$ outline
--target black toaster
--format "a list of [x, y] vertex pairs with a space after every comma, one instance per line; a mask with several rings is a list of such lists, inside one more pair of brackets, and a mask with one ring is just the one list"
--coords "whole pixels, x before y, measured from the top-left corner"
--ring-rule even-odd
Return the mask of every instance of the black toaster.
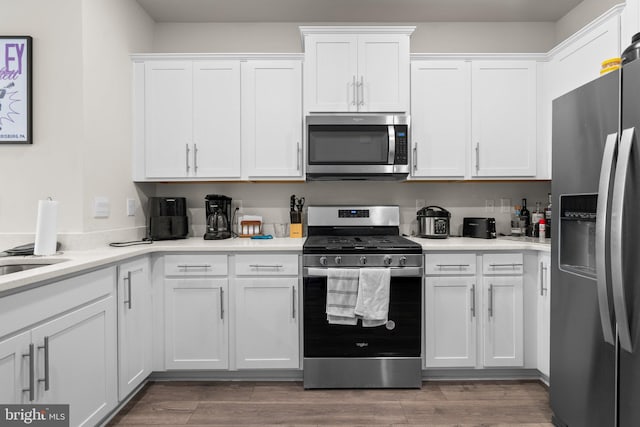
[[496, 238], [496, 227], [495, 218], [473, 217], [465, 217], [463, 220], [463, 237], [491, 239]]

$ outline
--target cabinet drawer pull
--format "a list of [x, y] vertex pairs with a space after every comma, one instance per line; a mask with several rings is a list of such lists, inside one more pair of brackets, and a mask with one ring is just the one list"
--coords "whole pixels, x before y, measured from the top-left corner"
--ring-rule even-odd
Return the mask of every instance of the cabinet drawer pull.
[[521, 263], [505, 263], [503, 264], [491, 264], [490, 263], [489, 268], [493, 269], [500, 268], [510, 268], [514, 270], [518, 269], [518, 268], [523, 266], [523, 264]]
[[300, 142], [297, 142], [297, 151], [296, 155], [297, 159], [297, 168], [296, 170], [300, 171], [301, 161], [301, 153]]
[[545, 279], [547, 268], [542, 261], [541, 263], [540, 261], [540, 272], [541, 270], [540, 277], [540, 296], [544, 296], [548, 289], [545, 286]]
[[176, 267], [184, 269], [195, 268], [209, 268], [213, 267], [209, 264], [197, 265], [187, 265], [181, 264]]
[[131, 309], [132, 305], [132, 295], [131, 291], [132, 291], [131, 285], [132, 279], [132, 273], [130, 270], [128, 273], [127, 271], [127, 275], [128, 276], [123, 279], [127, 281], [128, 295], [128, 300], [123, 301], [125, 305], [127, 305], [129, 310]]
[[479, 143], [477, 143], [476, 146], [475, 150], [476, 154], [475, 164], [476, 174], [478, 174], [479, 170]]
[[44, 379], [38, 379], [38, 382], [44, 382], [45, 391], [48, 391], [50, 388], [50, 380], [49, 357], [49, 337], [45, 335], [44, 340], [44, 346], [38, 346], [38, 350], [43, 349], [44, 351]]
[[255, 264], [251, 264], [250, 267], [253, 268], [274, 268], [278, 269], [279, 268], [283, 268], [283, 265], [278, 265], [280, 264], [274, 265], [269, 265]]
[[186, 163], [186, 172], [188, 173], [190, 169], [189, 158], [189, 154], [190, 150], [189, 148], [189, 144], [185, 144], [186, 148], [186, 157], [185, 155]]
[[418, 142], [414, 143], [413, 152], [413, 169], [415, 173], [417, 170], [418, 163], [417, 152], [417, 143]]
[[197, 144], [194, 143], [194, 173], [198, 174], [197, 173], [198, 167], [198, 159], [197, 157], [198, 153]]
[[23, 358], [28, 357], [29, 359], [29, 387], [25, 389], [22, 389], [22, 392], [29, 392], [29, 401], [35, 401], [35, 366], [34, 349], [34, 345], [32, 342], [29, 346], [29, 353], [21, 355]]
[[440, 268], [438, 269], [449, 268], [457, 268], [461, 270], [464, 268], [468, 268], [471, 266], [468, 264], [436, 264], [436, 267]]

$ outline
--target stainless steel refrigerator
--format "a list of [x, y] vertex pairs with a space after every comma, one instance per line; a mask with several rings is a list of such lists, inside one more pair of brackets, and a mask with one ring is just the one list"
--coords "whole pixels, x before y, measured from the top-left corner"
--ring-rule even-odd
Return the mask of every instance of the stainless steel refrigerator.
[[575, 427], [640, 426], [640, 140], [640, 59], [623, 65], [623, 67], [556, 99], [553, 103], [552, 264], [550, 397], [554, 425]]

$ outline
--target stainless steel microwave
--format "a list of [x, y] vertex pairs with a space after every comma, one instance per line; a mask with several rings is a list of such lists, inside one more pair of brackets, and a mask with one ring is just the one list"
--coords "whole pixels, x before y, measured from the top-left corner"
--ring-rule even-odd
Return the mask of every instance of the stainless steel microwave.
[[307, 158], [306, 175], [308, 180], [405, 180], [409, 172], [409, 116], [389, 114], [332, 114], [330, 115], [310, 115], [306, 117]]

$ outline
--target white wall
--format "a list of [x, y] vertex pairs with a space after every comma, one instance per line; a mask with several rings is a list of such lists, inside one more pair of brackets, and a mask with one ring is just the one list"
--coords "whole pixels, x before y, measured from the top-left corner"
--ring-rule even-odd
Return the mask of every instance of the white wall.
[[590, 22], [616, 5], [624, 2], [624, 0], [584, 0], [572, 10], [559, 20], [556, 24], [556, 43], [560, 43]]
[[50, 196], [60, 202], [58, 225], [61, 231], [80, 231], [82, 227], [82, 161], [81, 144], [83, 132], [82, 112], [82, 33], [80, 0], [53, 2], [45, 0], [23, 0], [19, 1], [3, 1], [0, 14], [0, 27], [4, 35], [31, 35], [33, 39], [33, 145], [0, 145], [0, 233], [34, 233], [36, 223], [37, 201]]
[[[222, 53], [253, 52], [299, 53], [303, 51], [299, 27], [305, 23], [159, 23], [155, 25], [153, 52], [178, 52], [185, 53], [218, 52]], [[551, 49], [555, 44], [555, 23], [449, 23], [407, 23], [407, 25], [416, 25], [416, 30], [411, 38], [411, 51], [416, 53], [435, 52], [462, 52], [467, 53], [490, 52], [516, 52], [520, 53], [545, 52]]]
[[[203, 234], [205, 224], [204, 197], [208, 194], [223, 194], [232, 198], [234, 207], [241, 199], [244, 213], [262, 215], [265, 223], [289, 223], [289, 201], [292, 194], [306, 199], [306, 205], [339, 204], [392, 204], [401, 206], [401, 221], [404, 225], [402, 231], [407, 234], [416, 229], [416, 200], [422, 200], [427, 205], [438, 205], [452, 212], [451, 227], [452, 233], [458, 233], [464, 216], [496, 217], [498, 231], [506, 234], [510, 232], [510, 212], [500, 213], [500, 199], [510, 199], [509, 206], [521, 203], [521, 198], [527, 198], [529, 210], [533, 211], [536, 201], [541, 202], [543, 208], [547, 202], [547, 195], [551, 190], [550, 182], [410, 182], [403, 183], [391, 182], [343, 182], [269, 183], [257, 183], [163, 184], [157, 184], [157, 196], [186, 197], [190, 216], [190, 234], [196, 236]], [[486, 212], [485, 207], [485, 200], [494, 200], [495, 212]]]

